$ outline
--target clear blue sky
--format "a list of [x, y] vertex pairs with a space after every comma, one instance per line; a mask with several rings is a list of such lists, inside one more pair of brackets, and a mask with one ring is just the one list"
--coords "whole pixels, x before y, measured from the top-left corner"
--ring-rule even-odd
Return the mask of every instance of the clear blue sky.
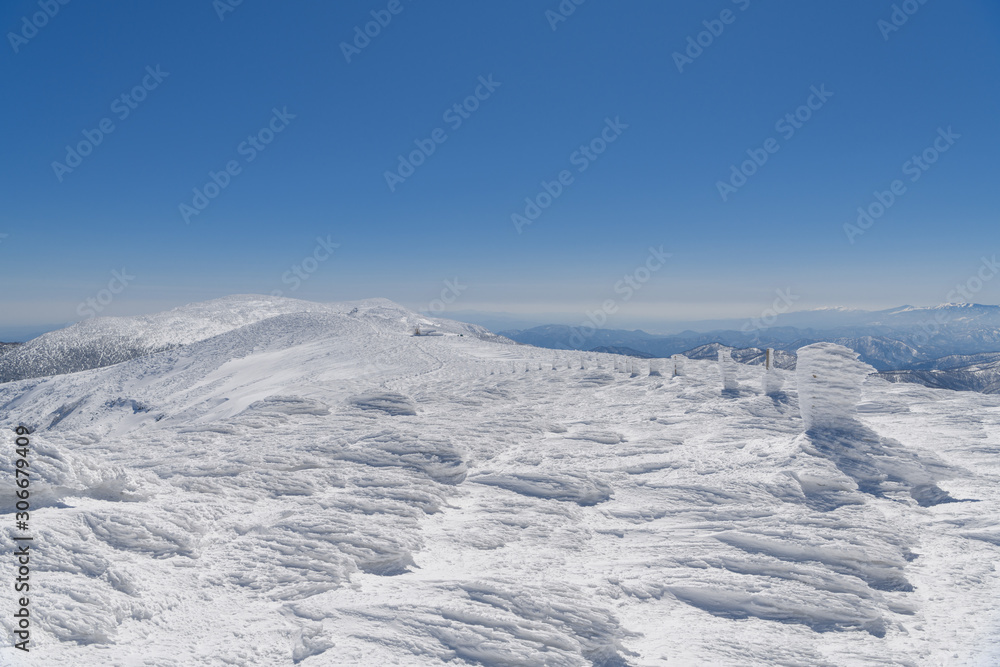
[[[865, 0], [837, 2], [689, 1], [582, 2], [566, 20], [554, 22], [559, 0], [433, 3], [418, 0], [311, 2], [246, 1], [219, 15], [229, 0], [149, 3], [41, 0], [55, 16], [39, 17], [39, 0], [9, 0], [0, 8], [0, 80], [6, 101], [0, 167], [0, 326], [64, 323], [81, 319], [80, 304], [97, 297], [122, 267], [132, 277], [101, 313], [115, 315], [148, 312], [234, 293], [272, 293], [322, 301], [384, 296], [424, 310], [456, 276], [463, 287], [449, 310], [493, 310], [572, 319], [612, 298], [621, 308], [608, 327], [636, 320], [755, 316], [772, 303], [776, 289], [792, 288], [799, 307], [935, 304], [997, 250], [1000, 89], [1000, 7], [984, 0], [910, 0], [907, 21], [890, 32], [894, 2]], [[907, 187], [879, 220], [850, 243], [843, 229], [897, 178]], [[565, 169], [574, 179], [536, 221], [517, 232], [511, 218]], [[771, 137], [779, 149], [724, 202], [717, 183]], [[438, 129], [448, 138], [403, 182], [388, 186], [385, 173]], [[240, 171], [202, 211], [185, 222], [179, 208], [232, 160]], [[650, 245], [673, 254], [628, 300], [613, 287], [647, 261]], [[933, 145], [940, 127], [960, 135], [914, 183], [903, 164]], [[67, 164], [66, 148], [87, 140], [106, 118], [115, 128], [69, 173], [53, 162]], [[391, 21], [347, 62], [342, 45], [373, 19], [372, 11]], [[594, 161], [572, 153], [601, 135], [609, 118], [627, 125]], [[723, 30], [679, 71], [675, 56], [707, 27]], [[273, 122], [281, 129], [260, 152], [240, 144], [269, 125], [275, 108], [295, 116]], [[818, 107], [790, 138], [775, 123], [809, 101]], [[446, 111], [478, 91], [483, 98], [458, 128]], [[340, 244], [328, 260], [311, 264], [318, 237]], [[282, 277], [302, 261], [315, 270], [298, 287]], [[975, 301], [997, 303], [999, 279], [985, 284]], [[833, 93], [823, 104], [809, 95], [813, 85]], [[490, 92], [478, 80], [491, 78], [500, 85]]]

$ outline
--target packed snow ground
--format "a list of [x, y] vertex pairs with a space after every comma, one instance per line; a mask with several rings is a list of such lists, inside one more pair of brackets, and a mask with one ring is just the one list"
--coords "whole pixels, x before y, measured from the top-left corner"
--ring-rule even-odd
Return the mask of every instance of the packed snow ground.
[[[717, 362], [687, 360], [684, 377], [648, 376], [648, 361], [624, 373], [620, 358], [516, 346], [474, 327], [441, 321], [428, 327], [442, 335], [412, 336], [428, 320], [383, 300], [307, 308], [276, 302], [264, 316], [206, 339], [104, 368], [0, 384], [1, 480], [11, 486], [12, 429], [20, 423], [33, 427], [32, 652], [11, 649], [13, 558], [0, 563], [6, 594], [0, 598], [0, 660], [13, 665], [599, 665], [991, 665], [1000, 662], [997, 557], [1000, 551], [1000, 396], [937, 390], [869, 378], [860, 389], [857, 418], [851, 417], [851, 378], [834, 383], [832, 408], [815, 387], [809, 393], [814, 430], [805, 434], [793, 372], [774, 397], [762, 393], [763, 368], [736, 364], [736, 388], [724, 390]], [[4, 520], [12, 523], [13, 486], [0, 496]], [[801, 366], [821, 375], [829, 359], [821, 355]], [[0, 534], [5, 552], [14, 550], [7, 526]]]

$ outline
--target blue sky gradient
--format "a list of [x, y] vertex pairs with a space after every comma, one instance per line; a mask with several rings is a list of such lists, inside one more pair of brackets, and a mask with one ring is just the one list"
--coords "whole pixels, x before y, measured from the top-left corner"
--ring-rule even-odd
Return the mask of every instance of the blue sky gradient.
[[[556, 22], [559, 1], [462, 2], [446, 8], [417, 0], [277, 3], [198, 0], [156, 3], [13, 0], [0, 7], [2, 89], [7, 94], [0, 229], [0, 327], [76, 322], [111, 281], [115, 297], [99, 309], [104, 316], [149, 312], [234, 293], [272, 293], [323, 301], [383, 296], [423, 310], [456, 278], [462, 287], [448, 309], [514, 312], [545, 321], [572, 321], [611, 298], [620, 306], [608, 327], [684, 319], [755, 316], [772, 303], [776, 289], [792, 289], [798, 309], [838, 305], [870, 308], [935, 304], [997, 251], [1000, 55], [1000, 6], [984, 0], [797, 2], [562, 2], [574, 12]], [[518, 231], [511, 218], [566, 169], [574, 179], [538, 218]], [[413, 173], [391, 191], [384, 174], [438, 129], [445, 138]], [[770, 138], [779, 148], [723, 202], [717, 184]], [[850, 239], [843, 229], [898, 178], [906, 188], [872, 225]], [[202, 211], [185, 219], [180, 208], [232, 160], [239, 170]], [[614, 287], [661, 247], [672, 256], [626, 299]], [[600, 136], [609, 118], [627, 126], [583, 172], [573, 153]], [[71, 172], [54, 165], [107, 119], [114, 127]], [[790, 137], [775, 124], [808, 102], [813, 87], [832, 93]], [[903, 167], [950, 128], [953, 138], [915, 182]], [[374, 13], [392, 20], [347, 62], [343, 49]], [[268, 125], [277, 108], [285, 124], [250, 162], [239, 146]], [[457, 128], [446, 112], [478, 90], [482, 98]], [[676, 57], [703, 33], [701, 52], [678, 69]], [[975, 301], [997, 303], [1000, 286], [987, 282]], [[46, 5], [52, 15], [35, 31], [25, 27]], [[145, 82], [132, 109], [120, 99]], [[487, 96], [479, 77], [500, 83]], [[112, 280], [124, 267], [127, 286]]]

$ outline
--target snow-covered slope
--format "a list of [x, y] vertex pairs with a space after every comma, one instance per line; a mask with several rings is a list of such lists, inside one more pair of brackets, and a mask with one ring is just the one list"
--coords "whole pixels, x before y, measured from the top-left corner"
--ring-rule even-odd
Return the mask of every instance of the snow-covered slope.
[[250, 295], [240, 295], [189, 305], [153, 315], [132, 317], [105, 317], [86, 320], [66, 328], [45, 334], [0, 356], [0, 382], [68, 373], [108, 366], [156, 352], [167, 350], [210, 338], [274, 316], [295, 313], [349, 314], [387, 319], [411, 330], [422, 323], [433, 330], [438, 322], [445, 331], [484, 334], [485, 330], [474, 325], [432, 319], [406, 310], [382, 298], [353, 302], [322, 304], [292, 299]]
[[[371, 301], [350, 308], [318, 306], [265, 316], [210, 337], [104, 368], [0, 384], [0, 478], [11, 484], [13, 427], [32, 426], [32, 534], [39, 559], [32, 580], [32, 653], [0, 647], [0, 661], [18, 665], [552, 665], [997, 664], [1000, 527], [1000, 397], [896, 384], [858, 376], [845, 352], [815, 350], [773, 397], [760, 392], [763, 368], [737, 364], [735, 390], [723, 392], [717, 362], [687, 360], [684, 377], [651, 377], [647, 360], [617, 366], [612, 355], [560, 352], [523, 346], [448, 322], [421, 325], [446, 335], [413, 337], [414, 315], [387, 301]], [[814, 426], [808, 432], [799, 411], [797, 383], [807, 382]], [[0, 642], [11, 641], [11, 595], [3, 597]], [[0, 577], [13, 581], [15, 563], [2, 559]], [[12, 550], [11, 529], [0, 532], [3, 550]], [[11, 521], [9, 501], [0, 510]]]

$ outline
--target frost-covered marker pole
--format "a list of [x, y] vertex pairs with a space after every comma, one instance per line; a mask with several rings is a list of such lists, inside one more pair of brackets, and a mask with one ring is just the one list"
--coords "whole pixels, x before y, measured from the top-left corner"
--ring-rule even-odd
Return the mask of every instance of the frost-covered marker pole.
[[[16, 601], [14, 618], [18, 621], [13, 633], [19, 641], [14, 643], [15, 648], [28, 652], [30, 637], [29, 596], [28, 598], [30, 576], [29, 555], [31, 536], [14, 534], [13, 539], [17, 547], [13, 553], [17, 563], [17, 574], [14, 585], [14, 591], [23, 595]], [[14, 494], [16, 498], [15, 531], [26, 533], [29, 529], [30, 487], [28, 454], [30, 445], [29, 430], [23, 426], [19, 426], [15, 429], [16, 437], [16, 457], [11, 457], [16, 489]]]
[[686, 375], [684, 367], [684, 362], [685, 358], [684, 355], [676, 354], [671, 356], [673, 363], [673, 377], [682, 377]]
[[719, 348], [718, 356], [719, 368], [724, 391], [735, 391], [738, 387], [736, 379], [736, 367], [731, 355], [731, 349], [727, 347]]
[[773, 396], [779, 393], [784, 383], [784, 377], [782, 372], [774, 366], [774, 349], [769, 347], [766, 351], [765, 364], [765, 373], [763, 379], [763, 390], [766, 396]]

